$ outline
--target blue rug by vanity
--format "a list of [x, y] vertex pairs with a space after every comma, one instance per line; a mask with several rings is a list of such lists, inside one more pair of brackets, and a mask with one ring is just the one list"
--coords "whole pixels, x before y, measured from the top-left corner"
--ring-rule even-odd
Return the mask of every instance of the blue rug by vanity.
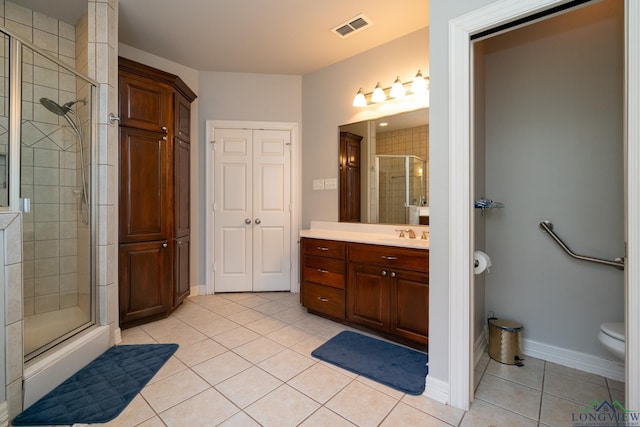
[[172, 355], [178, 348], [178, 344], [148, 344], [146, 345], [124, 345], [112, 347], [16, 417], [13, 421], [14, 426], [93, 424], [110, 421], [121, 413], [130, 402]]
[[419, 395], [423, 393], [425, 388], [425, 379], [428, 372], [428, 355], [417, 351], [350, 331], [344, 331], [335, 336], [312, 352], [312, 356], [333, 364], [352, 372], [386, 385], [402, 392], [414, 395]]

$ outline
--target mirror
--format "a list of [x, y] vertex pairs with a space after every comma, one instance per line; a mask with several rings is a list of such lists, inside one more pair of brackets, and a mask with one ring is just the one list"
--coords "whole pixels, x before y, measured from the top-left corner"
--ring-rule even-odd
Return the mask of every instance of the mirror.
[[412, 111], [361, 122], [339, 126], [339, 139], [340, 221], [394, 224], [428, 224], [429, 207], [428, 179], [429, 175], [428, 108]]

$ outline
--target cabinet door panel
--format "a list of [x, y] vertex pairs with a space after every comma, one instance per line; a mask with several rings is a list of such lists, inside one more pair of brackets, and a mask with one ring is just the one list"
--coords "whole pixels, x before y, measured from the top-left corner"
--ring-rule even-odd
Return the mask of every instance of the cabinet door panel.
[[136, 128], [159, 132], [167, 131], [170, 125], [171, 97], [171, 93], [168, 87], [157, 83], [126, 74], [121, 72], [119, 78], [120, 100], [120, 126], [134, 127]]
[[169, 192], [169, 178], [171, 174], [171, 166], [169, 162], [169, 143], [161, 134], [120, 127], [120, 243], [168, 239], [170, 234], [170, 224], [172, 210], [167, 208], [173, 205]]
[[189, 236], [175, 238], [174, 251], [174, 298], [173, 305], [175, 309], [190, 293], [190, 241]]
[[428, 342], [429, 290], [428, 279], [428, 274], [399, 270], [393, 270], [392, 294], [391, 319], [390, 323], [391, 333], [425, 344]]
[[119, 245], [119, 297], [120, 319], [121, 324], [156, 315], [161, 315], [167, 313], [170, 305], [170, 278], [168, 264], [170, 250], [166, 241], [151, 242]]
[[174, 220], [175, 226], [175, 237], [189, 236], [190, 230], [190, 144], [176, 138], [174, 141], [174, 197], [175, 203], [174, 208], [175, 216]]
[[188, 142], [190, 141], [191, 107], [190, 102], [183, 97], [176, 94], [175, 109], [175, 134], [182, 139]]
[[375, 329], [384, 331], [388, 331], [389, 305], [389, 283], [387, 279], [389, 272], [380, 266], [357, 263], [350, 263], [349, 266], [347, 300], [347, 320]]

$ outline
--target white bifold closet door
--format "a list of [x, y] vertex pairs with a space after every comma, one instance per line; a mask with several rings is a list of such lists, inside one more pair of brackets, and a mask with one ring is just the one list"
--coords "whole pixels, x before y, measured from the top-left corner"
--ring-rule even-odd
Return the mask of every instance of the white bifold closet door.
[[291, 225], [291, 135], [290, 131], [238, 129], [216, 129], [214, 139], [214, 189], [214, 292], [289, 291], [291, 284], [291, 245], [290, 241]]

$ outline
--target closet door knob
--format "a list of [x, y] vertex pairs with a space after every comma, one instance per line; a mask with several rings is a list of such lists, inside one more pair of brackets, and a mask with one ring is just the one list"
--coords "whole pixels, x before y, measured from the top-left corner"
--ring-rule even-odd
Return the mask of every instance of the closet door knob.
[[246, 225], [251, 224], [251, 222], [252, 222], [250, 218], [246, 218], [244, 222], [245, 222]]
[[261, 221], [258, 217], [255, 221], [256, 224], [260, 224], [261, 222]]

